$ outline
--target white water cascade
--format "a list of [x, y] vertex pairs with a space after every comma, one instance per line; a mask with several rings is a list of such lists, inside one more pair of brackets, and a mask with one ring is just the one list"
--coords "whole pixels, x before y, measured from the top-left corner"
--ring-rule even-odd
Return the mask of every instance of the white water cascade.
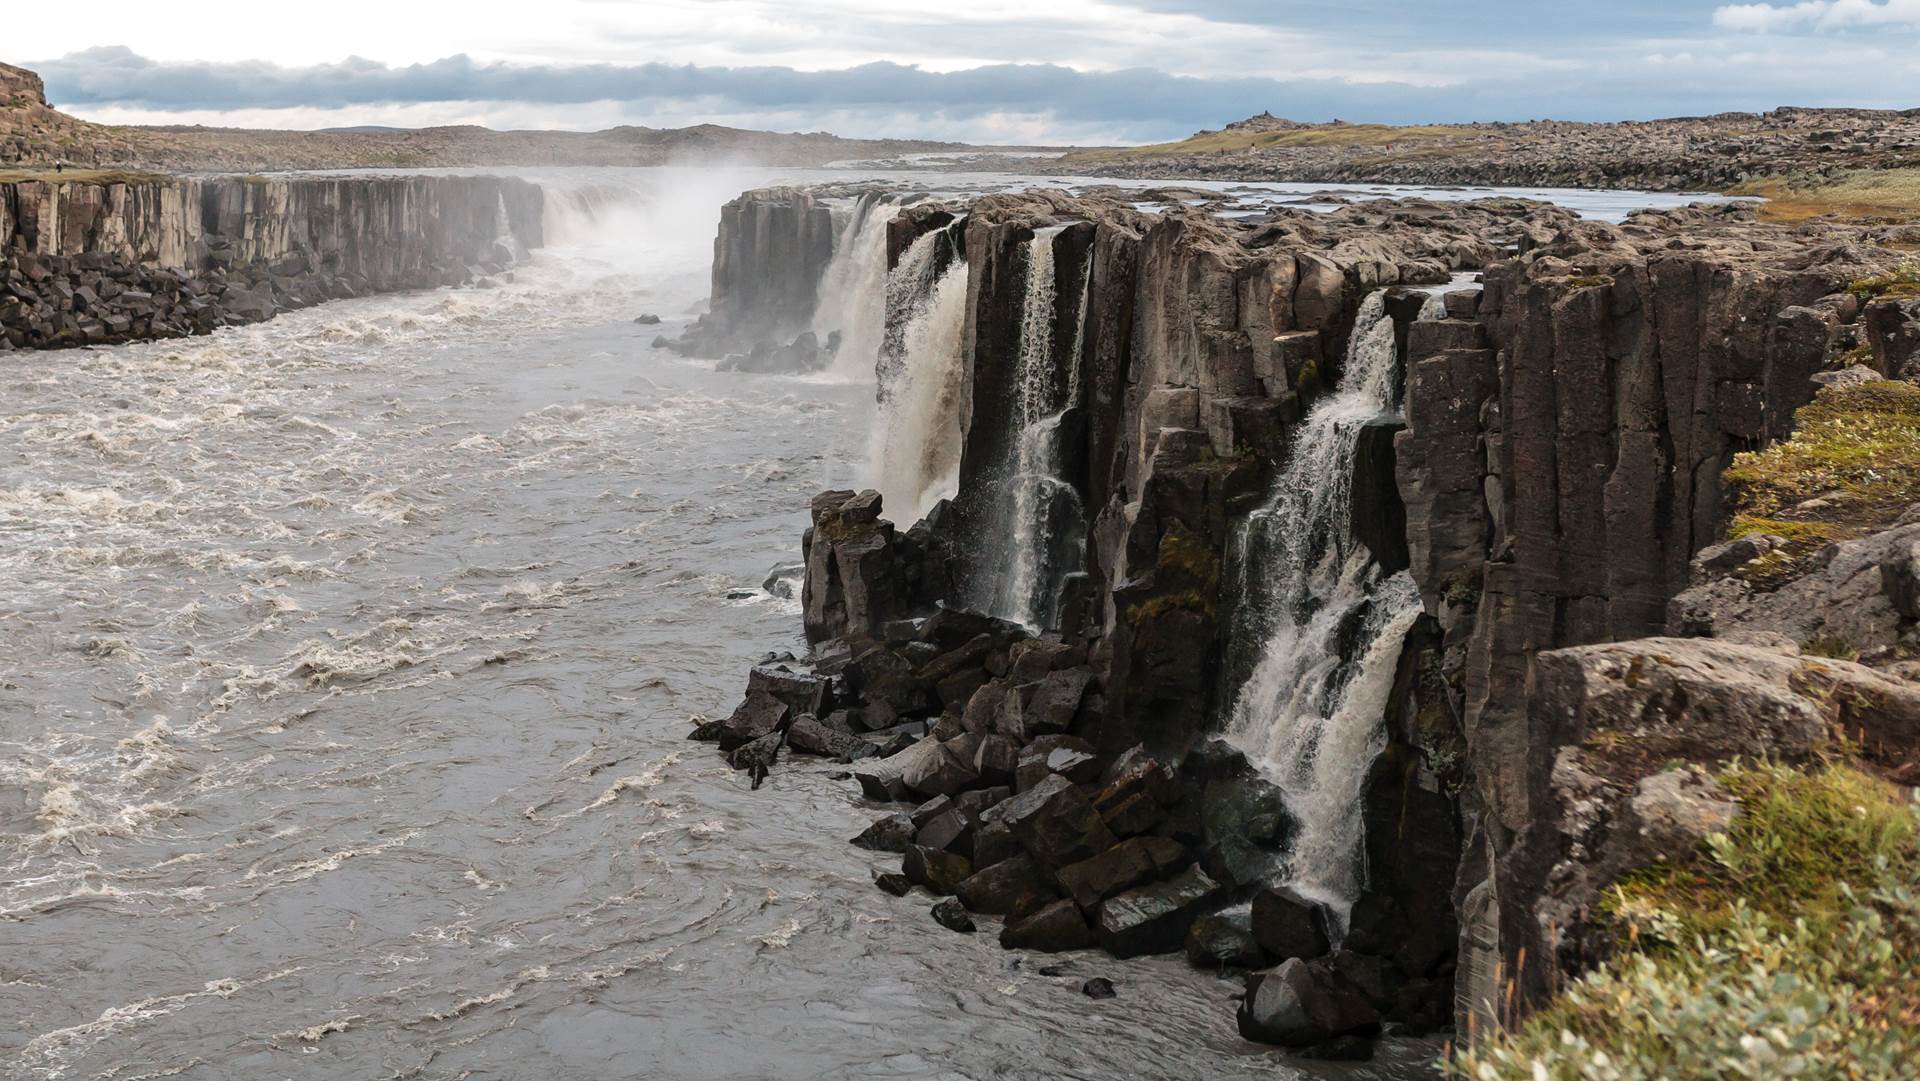
[[[1395, 410], [1395, 324], [1385, 310], [1383, 292], [1364, 300], [1353, 332], [1340, 385], [1312, 409], [1296, 437], [1271, 499], [1246, 525], [1237, 562], [1258, 595], [1234, 629], [1235, 639], [1258, 644], [1257, 658], [1232, 707], [1226, 736], [1281, 788], [1297, 828], [1282, 870], [1293, 889], [1328, 904], [1341, 926], [1363, 884], [1361, 796], [1368, 769], [1386, 743], [1383, 718], [1405, 635], [1422, 609], [1417, 587], [1406, 572], [1383, 576], [1369, 551], [1351, 536], [1351, 486], [1358, 436], [1366, 421]], [[1424, 320], [1441, 314], [1437, 295], [1420, 314]]]
[[1073, 317], [1072, 347], [1064, 365], [1055, 362], [1053, 334], [1057, 297], [1054, 240], [1066, 226], [1055, 226], [1037, 231], [1029, 243], [1020, 349], [1015, 376], [1015, 446], [1004, 497], [1004, 532], [1011, 546], [1008, 572], [996, 575], [997, 593], [991, 608], [993, 614], [1033, 627], [1049, 627], [1055, 620], [1057, 580], [1072, 552], [1084, 542], [1078, 491], [1063, 478], [1065, 420], [1079, 401], [1081, 356], [1090, 273], [1083, 274], [1081, 295]]
[[935, 276], [939, 248], [954, 243], [950, 227], [925, 233], [910, 247], [886, 284], [888, 323], [897, 328], [898, 339], [893, 348], [900, 360], [899, 370], [883, 384], [868, 454], [871, 485], [881, 493], [890, 518], [904, 526], [917, 521], [940, 500], [954, 495], [958, 486], [964, 370], [962, 351], [968, 284], [967, 261], [955, 257]]
[[869, 194], [860, 198], [836, 235], [832, 258], [821, 279], [812, 329], [823, 343], [836, 331], [842, 336], [831, 369], [835, 376], [851, 380], [869, 380], [875, 378], [875, 365], [885, 332], [889, 275], [886, 249], [888, 226], [901, 208]]

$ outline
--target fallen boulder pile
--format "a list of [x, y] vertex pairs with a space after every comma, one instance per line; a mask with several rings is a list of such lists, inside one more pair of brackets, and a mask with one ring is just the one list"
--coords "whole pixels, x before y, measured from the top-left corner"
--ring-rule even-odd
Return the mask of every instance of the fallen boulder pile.
[[1117, 958], [1182, 953], [1194, 964], [1233, 977], [1284, 962], [1278, 970], [1249, 978], [1239, 1024], [1247, 1037], [1338, 1058], [1366, 1055], [1365, 1038], [1387, 1032], [1421, 1034], [1447, 1026], [1451, 1015], [1452, 927], [1414, 944], [1387, 893], [1365, 896], [1348, 917], [1278, 884], [1292, 824], [1280, 793], [1235, 747], [1205, 740], [1176, 763], [1135, 746], [1110, 754], [1098, 747], [1107, 709], [1092, 639], [1043, 635], [990, 616], [916, 602], [922, 582], [938, 581], [943, 546], [926, 522], [901, 536], [881, 517], [877, 493], [829, 492], [815, 500], [805, 587], [811, 655], [770, 657], [752, 671], [743, 701], [728, 717], [698, 723], [691, 738], [716, 742], [734, 768], [752, 773], [757, 788], [785, 752], [836, 759], [881, 814], [851, 842], [901, 861], [876, 873], [876, 886], [897, 897], [924, 890], [937, 923], [966, 934], [997, 918], [1002, 946], [1048, 953], [1097, 948]]

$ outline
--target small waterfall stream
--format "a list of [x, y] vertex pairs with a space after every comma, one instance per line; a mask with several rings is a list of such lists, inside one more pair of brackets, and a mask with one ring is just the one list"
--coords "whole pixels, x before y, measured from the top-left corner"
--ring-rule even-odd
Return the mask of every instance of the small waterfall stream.
[[[1231, 707], [1226, 736], [1281, 787], [1297, 828], [1281, 872], [1297, 891], [1327, 903], [1341, 925], [1363, 885], [1361, 796], [1368, 769], [1386, 742], [1382, 721], [1405, 635], [1422, 608], [1416, 585], [1405, 572], [1386, 576], [1351, 531], [1351, 485], [1359, 434], [1369, 420], [1397, 411], [1395, 327], [1381, 291], [1364, 300], [1354, 327], [1340, 384], [1305, 418], [1268, 504], [1251, 517], [1240, 539], [1239, 563], [1249, 594], [1232, 636], [1245, 649], [1257, 649], [1252, 669]], [[1419, 314], [1423, 320], [1442, 314], [1437, 295]]]
[[871, 193], [861, 196], [836, 234], [833, 256], [821, 279], [812, 329], [824, 344], [834, 332], [841, 335], [831, 368], [835, 375], [849, 379], [874, 379], [876, 362], [885, 333], [889, 275], [886, 253], [888, 225], [899, 212], [899, 205]]
[[934, 504], [956, 492], [962, 436], [960, 410], [964, 373], [962, 350], [968, 287], [967, 261], [948, 257], [940, 271], [942, 248], [951, 257], [957, 223], [921, 235], [904, 255], [882, 290], [887, 310], [887, 356], [897, 357], [897, 370], [884, 374], [879, 387], [880, 406], [875, 418], [868, 455], [873, 486], [881, 492], [889, 517], [904, 527], [920, 519]]
[[1054, 329], [1058, 297], [1054, 242], [1066, 225], [1039, 229], [1029, 243], [1020, 352], [1015, 373], [1015, 441], [1001, 516], [1010, 548], [1007, 573], [996, 576], [997, 592], [990, 607], [994, 614], [1033, 627], [1051, 627], [1056, 622], [1059, 578], [1076, 560], [1085, 542], [1081, 498], [1076, 488], [1063, 477], [1068, 413], [1078, 406], [1085, 317], [1091, 268], [1082, 268], [1080, 295], [1072, 316], [1071, 346], [1063, 364], [1055, 356]]

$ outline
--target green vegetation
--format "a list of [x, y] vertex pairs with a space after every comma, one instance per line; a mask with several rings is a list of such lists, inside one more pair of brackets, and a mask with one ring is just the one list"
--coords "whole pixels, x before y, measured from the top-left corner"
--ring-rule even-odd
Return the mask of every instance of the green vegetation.
[[1903, 220], [1920, 217], [1920, 167], [1846, 172], [1836, 176], [1806, 175], [1746, 182], [1729, 190], [1727, 194], [1765, 197], [1768, 201], [1758, 209], [1761, 220], [1792, 222], [1830, 214], [1842, 217]]
[[1808, 559], [1829, 544], [1885, 527], [1920, 499], [1920, 386], [1899, 382], [1877, 381], [1848, 387], [1828, 387], [1797, 414], [1797, 431], [1792, 438], [1757, 452], [1740, 454], [1724, 476], [1736, 502], [1731, 537], [1766, 534], [1784, 537], [1789, 543], [1742, 568], [1741, 576], [1758, 585], [1776, 584], [1800, 573]]
[[1850, 284], [1850, 289], [1862, 303], [1883, 297], [1895, 299], [1912, 299], [1920, 296], [1920, 259], [1907, 259], [1892, 271], [1884, 274], [1856, 280]]
[[1703, 859], [1644, 870], [1615, 887], [1605, 907], [1625, 937], [1624, 953], [1566, 989], [1547, 1009], [1446, 1064], [1449, 1077], [1480, 1081], [1674, 1081], [1789, 1078], [1888, 1081], [1910, 1078], [1920, 1055], [1920, 982], [1913, 973], [1920, 947], [1920, 804], [1897, 788], [1842, 764], [1805, 772], [1774, 765], [1734, 765], [1719, 777], [1742, 805], [1730, 832], [1710, 838]]
[[1470, 139], [1478, 134], [1471, 129], [1441, 126], [1391, 126], [1375, 124], [1334, 124], [1294, 129], [1282, 129], [1262, 132], [1224, 131], [1201, 133], [1181, 141], [1144, 146], [1080, 151], [1064, 156], [1063, 162], [1094, 162], [1120, 160], [1135, 157], [1160, 157], [1242, 151], [1327, 146], [1384, 146], [1390, 143], [1427, 143]]
[[0, 169], [0, 183], [42, 182], [91, 184], [104, 186], [114, 184], [153, 184], [167, 182], [170, 178], [160, 174], [127, 170], [70, 168], [57, 173], [51, 168], [30, 169]]

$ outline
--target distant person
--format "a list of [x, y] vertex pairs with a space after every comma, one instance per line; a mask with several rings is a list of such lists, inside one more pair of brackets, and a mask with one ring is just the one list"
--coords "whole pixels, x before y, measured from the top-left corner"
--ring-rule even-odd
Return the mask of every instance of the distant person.
[[56, 174], [63, 173], [65, 164], [64, 159], [57, 159], [55, 164]]

